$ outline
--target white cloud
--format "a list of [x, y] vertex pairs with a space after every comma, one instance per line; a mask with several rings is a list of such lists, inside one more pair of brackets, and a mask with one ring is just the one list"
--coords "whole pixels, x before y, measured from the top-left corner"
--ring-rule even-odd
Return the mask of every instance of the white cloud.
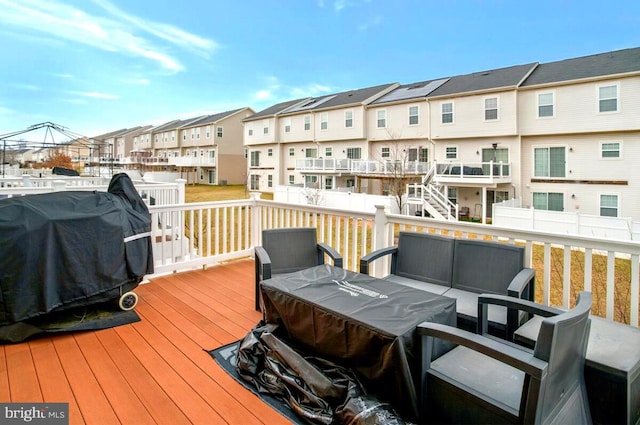
[[46, 35], [49, 38], [63, 39], [67, 42], [80, 43], [106, 51], [142, 57], [159, 64], [162, 68], [175, 72], [181, 71], [185, 69], [178, 59], [168, 54], [166, 44], [171, 44], [206, 57], [218, 47], [214, 41], [192, 34], [170, 25], [148, 21], [125, 13], [105, 0], [95, 0], [95, 2], [112, 16], [106, 17], [88, 14], [82, 10], [55, 0], [23, 0], [18, 4], [10, 0], [0, 0], [1, 11], [0, 16], [0, 24]]
[[290, 90], [291, 95], [294, 97], [313, 97], [332, 92], [332, 88], [328, 86], [315, 83], [313, 83], [305, 87], [295, 87]]
[[103, 93], [97, 92], [76, 92], [75, 94], [85, 97], [103, 99], [113, 100], [121, 98], [120, 97], [120, 96], [112, 94]]
[[259, 90], [255, 95], [255, 99], [258, 100], [268, 100], [272, 98], [273, 96], [271, 91], [269, 90]]
[[358, 25], [357, 28], [360, 31], [365, 31], [373, 27], [374, 27], [378, 26], [382, 24], [383, 20], [382, 16], [376, 16], [371, 18], [367, 21]]

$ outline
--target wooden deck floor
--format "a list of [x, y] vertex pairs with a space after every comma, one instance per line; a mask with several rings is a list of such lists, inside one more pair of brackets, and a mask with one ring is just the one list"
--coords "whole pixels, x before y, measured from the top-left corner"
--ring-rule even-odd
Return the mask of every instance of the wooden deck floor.
[[253, 287], [253, 262], [249, 259], [233, 263], [155, 278], [135, 290], [140, 299], [136, 310], [143, 321], [110, 329], [42, 338], [19, 344], [0, 346], [0, 401], [21, 402], [69, 402], [70, 424], [265, 424], [274, 425], [291, 423], [226, 374], [204, 350], [213, 349], [241, 338], [260, 320], [260, 314], [254, 310]]

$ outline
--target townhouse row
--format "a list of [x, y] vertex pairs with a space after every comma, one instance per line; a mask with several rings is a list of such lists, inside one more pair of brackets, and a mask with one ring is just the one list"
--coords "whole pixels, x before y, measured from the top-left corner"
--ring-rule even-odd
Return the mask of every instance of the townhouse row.
[[278, 103], [258, 112], [249, 107], [151, 126], [123, 129], [84, 140], [68, 142], [69, 155], [80, 164], [135, 168], [143, 172], [160, 170], [177, 172], [191, 183], [218, 184], [247, 184], [251, 191], [272, 192], [279, 185], [402, 196], [404, 212], [448, 216], [455, 206], [456, 215], [491, 217], [492, 203], [519, 198], [523, 207], [640, 219], [640, 174], [637, 170], [640, 157], [640, 47], [545, 63], [526, 64], [407, 84], [392, 83]]
[[251, 190], [270, 192], [278, 185], [294, 185], [333, 190], [352, 190], [374, 194], [393, 194], [413, 182], [404, 211], [432, 210], [433, 199], [440, 193], [459, 211], [490, 217], [493, 202], [518, 198], [523, 206], [556, 211], [572, 211], [596, 215], [640, 218], [640, 171], [640, 47], [547, 63], [532, 63], [409, 84], [392, 83], [317, 97], [292, 100], [274, 105], [244, 119], [244, 143], [248, 151], [248, 185]]

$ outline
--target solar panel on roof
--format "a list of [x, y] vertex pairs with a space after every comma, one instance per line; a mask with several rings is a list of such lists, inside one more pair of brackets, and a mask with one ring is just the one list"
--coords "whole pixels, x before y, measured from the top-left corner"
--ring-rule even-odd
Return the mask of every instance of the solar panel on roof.
[[392, 91], [374, 102], [375, 103], [381, 103], [427, 96], [430, 93], [435, 90], [450, 79], [448, 78], [441, 79], [432, 81], [426, 84], [414, 85], [399, 88]]
[[304, 110], [311, 109], [317, 107], [326, 102], [334, 98], [337, 95], [331, 95], [323, 98], [315, 98], [310, 100], [302, 105], [293, 108], [289, 110], [287, 110], [287, 112], [291, 112]]

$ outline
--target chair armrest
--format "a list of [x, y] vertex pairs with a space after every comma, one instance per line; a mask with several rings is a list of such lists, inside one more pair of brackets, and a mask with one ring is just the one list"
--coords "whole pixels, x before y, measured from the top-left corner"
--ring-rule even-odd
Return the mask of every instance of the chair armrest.
[[[381, 257], [391, 254], [395, 257], [397, 254], [398, 248], [393, 246], [391, 247], [383, 248], [376, 251], [372, 252], [365, 256], [361, 257], [360, 262], [360, 267], [359, 271], [363, 274], [369, 274], [369, 264], [375, 260]], [[392, 265], [392, 269], [395, 271], [394, 265]]]
[[[547, 374], [548, 363], [533, 356], [531, 352], [519, 349], [490, 338], [446, 325], [430, 322], [423, 322], [417, 326], [418, 333], [423, 338], [427, 338], [427, 347], [432, 347], [432, 338], [438, 338], [446, 340], [456, 344], [464, 346], [502, 362], [520, 370], [538, 380], [542, 380]], [[426, 360], [427, 365], [422, 364], [423, 372], [430, 368], [430, 355], [423, 354], [423, 364]], [[426, 345], [423, 344], [423, 351]]]
[[[488, 294], [481, 294], [478, 298], [478, 334], [483, 335], [487, 333], [488, 327], [488, 304], [503, 306], [507, 308], [517, 316], [517, 311], [523, 311], [533, 315], [537, 315], [545, 317], [549, 317], [564, 313], [560, 309], [539, 304], [532, 301], [522, 299], [511, 296]], [[508, 323], [507, 338], [510, 342], [517, 327], [514, 323], [513, 328], [509, 328], [510, 323]]]
[[261, 280], [265, 280], [271, 278], [271, 262], [270, 258], [268, 254], [264, 248], [260, 246], [255, 246], [255, 258], [258, 274], [261, 278]]
[[343, 259], [340, 253], [336, 250], [330, 246], [324, 243], [317, 243], [318, 250], [318, 254], [319, 258], [318, 264], [324, 264], [324, 254], [327, 254], [333, 261], [335, 267], [343, 268]]
[[525, 299], [532, 301], [534, 300], [535, 292], [535, 270], [530, 268], [523, 268], [512, 280], [507, 289], [507, 295], [518, 298], [523, 298], [523, 294], [527, 291]]

